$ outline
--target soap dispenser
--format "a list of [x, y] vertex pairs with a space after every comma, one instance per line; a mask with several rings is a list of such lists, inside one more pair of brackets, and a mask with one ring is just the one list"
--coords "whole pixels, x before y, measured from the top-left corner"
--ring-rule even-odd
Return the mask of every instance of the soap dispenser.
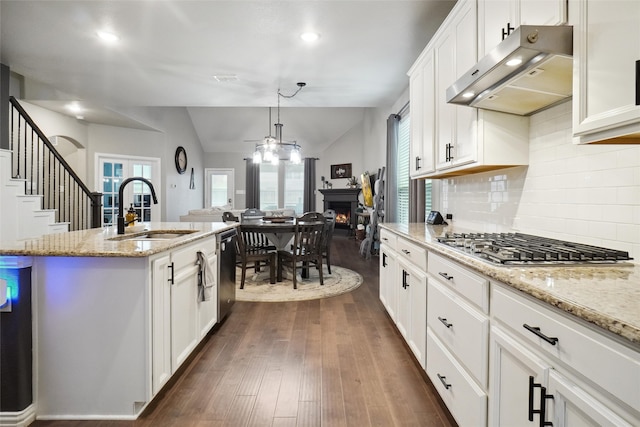
[[135, 222], [136, 218], [136, 213], [134, 209], [132, 203], [125, 217], [125, 223], [129, 226], [133, 226]]

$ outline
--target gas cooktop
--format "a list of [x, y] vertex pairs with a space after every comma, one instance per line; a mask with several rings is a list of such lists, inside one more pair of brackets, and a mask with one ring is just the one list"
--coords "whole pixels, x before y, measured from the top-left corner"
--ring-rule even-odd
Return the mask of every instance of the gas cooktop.
[[485, 260], [492, 263], [504, 265], [564, 265], [587, 264], [609, 264], [632, 260], [628, 252], [525, 234], [519, 233], [447, 233], [437, 239], [440, 243], [450, 246], [471, 256]]

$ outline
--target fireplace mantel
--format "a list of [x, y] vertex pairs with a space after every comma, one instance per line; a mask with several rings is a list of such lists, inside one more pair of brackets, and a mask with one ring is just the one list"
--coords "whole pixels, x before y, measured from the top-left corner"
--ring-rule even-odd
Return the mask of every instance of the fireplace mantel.
[[318, 189], [324, 196], [324, 210], [330, 209], [333, 202], [340, 202], [344, 203], [346, 202], [350, 204], [350, 229], [354, 230], [356, 226], [356, 212], [359, 200], [360, 188], [344, 188], [340, 189]]

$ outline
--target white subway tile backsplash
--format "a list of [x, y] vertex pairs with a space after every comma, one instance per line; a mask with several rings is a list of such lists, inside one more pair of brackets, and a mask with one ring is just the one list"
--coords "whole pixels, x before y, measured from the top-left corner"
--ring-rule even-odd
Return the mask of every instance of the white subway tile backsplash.
[[529, 166], [434, 181], [435, 185], [440, 185], [440, 209], [453, 214], [457, 225], [464, 223], [480, 231], [518, 231], [625, 250], [640, 259], [640, 145], [576, 145], [572, 143], [571, 121], [571, 103], [568, 102], [530, 117], [530, 153]]

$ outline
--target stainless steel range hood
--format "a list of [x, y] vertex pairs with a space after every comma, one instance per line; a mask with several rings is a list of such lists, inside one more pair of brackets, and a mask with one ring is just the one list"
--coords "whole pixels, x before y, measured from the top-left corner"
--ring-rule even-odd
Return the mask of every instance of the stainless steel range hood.
[[573, 26], [535, 26], [523, 25], [518, 28], [472, 68], [447, 89], [446, 94], [447, 102], [456, 104], [526, 116], [570, 99], [572, 92], [572, 78]]

